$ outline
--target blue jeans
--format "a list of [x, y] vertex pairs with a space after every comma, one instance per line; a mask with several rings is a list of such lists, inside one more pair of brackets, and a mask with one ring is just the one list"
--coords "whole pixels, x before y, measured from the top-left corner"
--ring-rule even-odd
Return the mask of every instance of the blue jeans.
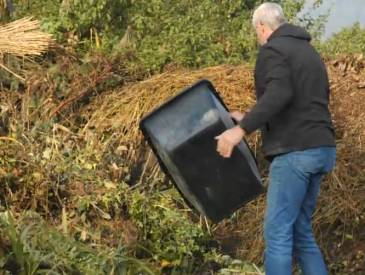
[[270, 167], [269, 184], [267, 199], [267, 205], [265, 217], [264, 232], [265, 243], [266, 247], [265, 252], [265, 269], [267, 275], [288, 275], [292, 274], [292, 260], [294, 254], [304, 275], [323, 275], [327, 274], [327, 270], [323, 257], [314, 237], [311, 224], [311, 220], [315, 207], [322, 177], [334, 168], [336, 157], [336, 151], [335, 147], [319, 147], [300, 151], [295, 151], [275, 157]]

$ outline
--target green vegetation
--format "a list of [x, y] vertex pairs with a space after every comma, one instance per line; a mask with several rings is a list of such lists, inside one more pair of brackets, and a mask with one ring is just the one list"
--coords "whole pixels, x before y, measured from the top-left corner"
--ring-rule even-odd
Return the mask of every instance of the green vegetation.
[[15, 274], [25, 275], [36, 274], [136, 274], [140, 273], [147, 274], [156, 274], [153, 270], [143, 263], [134, 259], [125, 257], [125, 252], [123, 246], [113, 249], [103, 246], [98, 246], [93, 248], [82, 243], [69, 238], [48, 226], [38, 214], [29, 212], [22, 215], [16, 220], [16, 224], [10, 212], [4, 212], [0, 214], [0, 236], [3, 240], [7, 237], [10, 243], [11, 252], [7, 251], [2, 251], [2, 253], [7, 252], [0, 261], [0, 267], [5, 268]]
[[[208, 250], [209, 237], [206, 230], [191, 221], [181, 198], [177, 193], [170, 190], [160, 192], [157, 187], [147, 191], [144, 186], [131, 189], [124, 181], [111, 178], [112, 168], [106, 168], [112, 156], [108, 150], [104, 151], [99, 146], [108, 146], [108, 138], [102, 139], [96, 144], [89, 144], [87, 137], [82, 138], [71, 130], [40, 116], [23, 117], [12, 114], [11, 126], [14, 130], [5, 142], [0, 141], [0, 203], [8, 208], [32, 209], [40, 214], [23, 213], [16, 219], [17, 227], [10, 212], [3, 212], [1, 218], [0, 237], [3, 241], [0, 245], [0, 251], [8, 255], [0, 264], [3, 269], [13, 266], [25, 274], [39, 274], [43, 270], [43, 266], [59, 274], [128, 274], [132, 274], [137, 268], [150, 272], [146, 265], [141, 261], [145, 258], [169, 269], [191, 271], [199, 268]], [[45, 225], [39, 214], [55, 223], [59, 223], [63, 235]], [[31, 96], [27, 105], [30, 114], [39, 108], [33, 100], [37, 100], [37, 96]], [[120, 229], [102, 223], [112, 221], [120, 225]], [[114, 243], [115, 248], [106, 248], [105, 243]], [[137, 256], [142, 260], [131, 260]], [[79, 118], [72, 115], [69, 119]], [[197, 263], [192, 259], [201, 259]], [[23, 141], [21, 145], [16, 140]], [[179, 205], [182, 210], [178, 211]]]
[[[144, 0], [137, 1], [129, 0], [108, 0], [92, 1], [71, 0], [55, 1], [43, 0], [31, 1], [17, 0], [15, 16], [22, 16], [31, 14], [42, 20], [44, 29], [54, 34], [60, 42], [75, 45], [78, 50], [87, 51], [91, 48], [102, 48], [105, 52], [116, 51], [122, 51], [128, 48], [134, 49], [136, 56], [149, 70], [156, 71], [171, 63], [192, 67], [210, 66], [225, 63], [237, 64], [245, 60], [253, 59], [257, 48], [254, 33], [251, 22], [252, 11], [262, 1], [252, 0], [214, 1], [210, 0], [198, 1], [186, 0], [182, 1]], [[303, 6], [304, 0], [285, 0], [276, 2], [282, 3], [289, 18], [292, 22]], [[308, 16], [301, 19], [302, 24], [318, 29], [323, 20], [314, 20]]]
[[319, 50], [328, 55], [333, 56], [351, 54], [365, 54], [365, 28], [362, 28], [358, 22], [351, 27], [345, 28], [341, 31], [326, 41], [319, 44]]

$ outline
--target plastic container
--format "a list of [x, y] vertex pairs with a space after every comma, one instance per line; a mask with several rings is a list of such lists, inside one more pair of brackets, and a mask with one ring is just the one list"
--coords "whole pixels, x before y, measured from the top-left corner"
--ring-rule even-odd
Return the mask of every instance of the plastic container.
[[140, 124], [142, 132], [155, 153], [164, 172], [168, 174], [188, 204], [214, 222], [218, 222], [229, 216], [236, 210], [263, 192], [263, 188], [254, 156], [245, 141], [236, 146], [232, 154], [231, 158], [225, 159], [220, 156], [216, 150], [217, 142], [214, 137], [234, 126], [233, 122], [223, 102], [209, 80], [202, 80], [182, 92], [143, 118]]

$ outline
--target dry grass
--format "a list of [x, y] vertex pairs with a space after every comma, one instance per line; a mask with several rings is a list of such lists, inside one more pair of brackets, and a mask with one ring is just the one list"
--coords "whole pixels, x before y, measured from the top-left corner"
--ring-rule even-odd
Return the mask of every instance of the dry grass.
[[89, 109], [95, 110], [82, 132], [87, 135], [89, 129], [95, 129], [94, 133], [99, 136], [103, 133], [112, 133], [114, 139], [118, 141], [119, 145], [125, 148], [126, 155], [124, 155], [125, 160], [133, 164], [139, 161], [140, 155], [140, 151], [144, 151], [144, 144], [142, 136], [138, 126], [141, 119], [144, 115], [152, 110], [185, 87], [190, 85], [200, 79], [206, 78], [211, 80], [230, 108], [245, 110], [254, 103], [254, 98], [252, 92], [253, 84], [250, 70], [245, 66], [236, 67], [230, 66], [218, 66], [197, 71], [179, 70], [164, 73], [133, 85], [129, 85], [122, 88], [103, 95], [94, 101], [94, 106], [88, 106]]

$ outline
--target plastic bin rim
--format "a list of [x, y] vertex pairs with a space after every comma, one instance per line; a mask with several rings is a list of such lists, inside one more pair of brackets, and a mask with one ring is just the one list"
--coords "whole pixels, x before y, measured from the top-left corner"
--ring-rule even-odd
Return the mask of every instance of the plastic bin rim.
[[140, 129], [143, 129], [143, 125], [144, 121], [151, 117], [157, 110], [162, 108], [166, 106], [172, 102], [183, 96], [188, 92], [193, 89], [204, 84], [206, 84], [208, 87], [225, 109], [227, 111], [229, 110], [228, 109], [221, 97], [213, 85], [212, 82], [206, 79], [202, 79], [187, 87], [181, 91], [176, 95], [172, 97], [162, 104], [146, 114], [141, 120], [139, 124]]

